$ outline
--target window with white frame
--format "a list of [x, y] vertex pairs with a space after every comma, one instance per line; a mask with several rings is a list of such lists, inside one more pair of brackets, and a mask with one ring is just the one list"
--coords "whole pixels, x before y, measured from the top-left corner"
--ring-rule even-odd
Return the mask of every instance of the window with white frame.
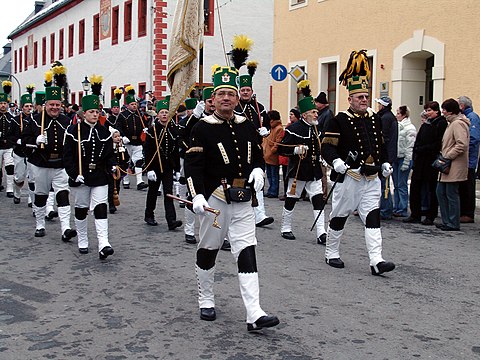
[[338, 91], [338, 80], [339, 74], [338, 72], [340, 60], [340, 56], [332, 56], [330, 57], [319, 58], [319, 89], [318, 93], [322, 92], [322, 91], [326, 93], [329, 104], [330, 109], [335, 115], [337, 111]]
[[289, 10], [294, 10], [299, 8], [304, 7], [308, 5], [308, 0], [289, 0]]

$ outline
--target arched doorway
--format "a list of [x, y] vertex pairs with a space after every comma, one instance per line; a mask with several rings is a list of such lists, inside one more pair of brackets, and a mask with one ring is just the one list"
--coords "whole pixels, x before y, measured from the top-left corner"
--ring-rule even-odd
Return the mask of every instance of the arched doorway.
[[423, 109], [423, 104], [428, 101], [435, 100], [441, 103], [443, 99], [444, 77], [444, 55], [445, 47], [443, 43], [432, 37], [424, 35], [424, 30], [418, 30], [414, 32], [413, 37], [407, 40], [394, 49], [393, 55], [392, 86], [392, 99], [394, 109], [401, 105], [407, 105], [411, 108], [412, 120], [416, 125], [420, 125], [420, 119], [419, 115]]

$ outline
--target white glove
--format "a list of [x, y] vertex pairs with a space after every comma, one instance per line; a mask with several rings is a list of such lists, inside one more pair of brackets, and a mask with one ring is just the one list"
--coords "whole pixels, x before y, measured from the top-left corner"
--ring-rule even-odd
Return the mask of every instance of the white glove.
[[250, 183], [254, 182], [253, 186], [255, 191], [258, 192], [262, 191], [264, 184], [263, 170], [260, 168], [254, 168], [250, 174], [248, 181]]
[[386, 162], [381, 165], [382, 174], [385, 177], [387, 177], [393, 173], [393, 167], [387, 162]]
[[39, 145], [43, 143], [44, 144], [46, 143], [46, 139], [45, 135], [42, 134], [42, 135], [37, 136], [36, 142], [38, 146]]
[[21, 139], [18, 139], [16, 143], [20, 145], [21, 145]]
[[122, 139], [122, 140], [125, 145], [130, 143], [130, 141], [125, 135]]
[[201, 118], [205, 108], [205, 103], [202, 99], [202, 101], [198, 102], [194, 110], [193, 111], [193, 115], [197, 118]]
[[344, 161], [339, 158], [338, 158], [333, 161], [333, 165], [335, 172], [339, 173], [340, 174], [345, 174], [349, 167]]
[[147, 172], [147, 179], [150, 181], [156, 182], [157, 181], [157, 177], [155, 172], [152, 170], [151, 170]]
[[148, 128], [143, 128], [143, 133], [147, 133], [148, 132]]
[[270, 132], [267, 128], [263, 127], [261, 127], [260, 126], [259, 131], [260, 136], [265, 137], [269, 135], [270, 133]]
[[306, 154], [308, 150], [308, 146], [306, 145], [299, 145], [301, 146], [296, 146], [294, 149], [294, 155], [302, 155]]
[[84, 181], [84, 177], [82, 175], [78, 175], [76, 178], [75, 182], [80, 183], [82, 183], [83, 185]]
[[202, 194], [197, 194], [193, 199], [193, 212], [196, 214], [201, 215], [205, 215], [205, 207], [209, 207], [209, 205]]
[[405, 158], [400, 168], [401, 171], [406, 171], [408, 170], [410, 166], [410, 162], [409, 161], [405, 161]]
[[178, 181], [180, 180], [181, 174], [180, 172], [176, 172], [175, 175], [175, 180]]

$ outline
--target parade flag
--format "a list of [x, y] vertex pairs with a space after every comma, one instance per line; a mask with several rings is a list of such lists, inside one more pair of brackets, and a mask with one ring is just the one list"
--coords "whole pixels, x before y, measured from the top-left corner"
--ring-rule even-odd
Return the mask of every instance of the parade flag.
[[171, 39], [169, 48], [167, 81], [171, 91], [169, 114], [169, 118], [173, 118], [178, 107], [190, 93], [195, 86], [197, 75], [197, 61], [199, 50], [202, 45], [204, 27], [203, 0], [179, 0], [177, 3], [172, 28]]

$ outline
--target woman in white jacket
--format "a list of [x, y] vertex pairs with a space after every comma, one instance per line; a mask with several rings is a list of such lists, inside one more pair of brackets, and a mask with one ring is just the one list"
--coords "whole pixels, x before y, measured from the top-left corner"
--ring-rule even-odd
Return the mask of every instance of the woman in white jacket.
[[404, 217], [408, 216], [408, 184], [407, 184], [412, 164], [412, 156], [414, 144], [416, 136], [416, 129], [409, 118], [410, 112], [409, 108], [404, 105], [397, 109], [396, 117], [398, 121], [398, 147], [397, 158], [393, 165], [393, 180], [395, 188], [394, 191], [394, 203], [393, 216], [400, 217]]

